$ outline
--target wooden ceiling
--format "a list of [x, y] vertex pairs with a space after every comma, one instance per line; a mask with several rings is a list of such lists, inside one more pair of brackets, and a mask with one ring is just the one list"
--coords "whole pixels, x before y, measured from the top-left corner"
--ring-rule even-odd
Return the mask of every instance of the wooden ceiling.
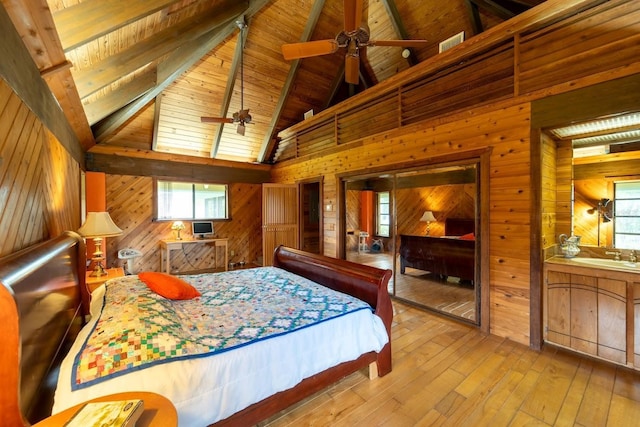
[[[282, 57], [281, 46], [286, 43], [334, 38], [343, 28], [343, 0], [127, 0], [1, 0], [42, 75], [56, 97], [85, 150], [89, 151], [96, 144], [243, 162], [271, 163], [276, 149], [278, 132], [302, 120], [306, 111], [319, 112], [437, 54], [440, 42], [462, 31], [467, 39], [544, 1], [530, 0], [365, 0], [363, 9], [372, 40], [427, 39], [425, 47], [411, 49], [409, 58], [402, 57], [402, 47], [366, 47], [361, 58], [359, 85], [344, 84], [344, 48], [333, 54], [287, 62]], [[236, 124], [201, 123], [201, 116], [230, 117], [241, 108], [241, 102], [253, 117], [243, 137], [236, 132]], [[246, 22], [244, 49], [240, 49], [238, 20]]]

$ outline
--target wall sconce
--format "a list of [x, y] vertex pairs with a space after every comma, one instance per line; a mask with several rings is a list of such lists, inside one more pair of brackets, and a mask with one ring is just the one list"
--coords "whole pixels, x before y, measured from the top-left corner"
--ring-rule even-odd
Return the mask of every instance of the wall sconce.
[[180, 234], [181, 230], [185, 229], [185, 226], [183, 222], [181, 221], [174, 221], [171, 227], [171, 229], [177, 232], [176, 240], [182, 240], [181, 236]]
[[426, 235], [428, 236], [430, 233], [430, 222], [435, 222], [437, 221], [432, 212], [433, 211], [425, 211], [420, 219], [421, 222], [426, 222], [427, 224]]
[[101, 276], [106, 274], [104, 267], [102, 264], [104, 260], [103, 253], [101, 246], [103, 237], [114, 237], [123, 234], [123, 230], [116, 225], [111, 218], [108, 212], [89, 212], [84, 223], [78, 231], [79, 234], [86, 238], [93, 238], [95, 246], [95, 251], [92, 258], [96, 263], [94, 270], [91, 276]]

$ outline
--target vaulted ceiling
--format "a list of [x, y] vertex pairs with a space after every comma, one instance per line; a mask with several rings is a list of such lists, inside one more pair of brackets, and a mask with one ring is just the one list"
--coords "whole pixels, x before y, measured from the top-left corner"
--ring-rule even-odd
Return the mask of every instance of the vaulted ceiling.
[[[438, 53], [440, 42], [464, 31], [466, 40], [544, 1], [536, 0], [362, 0], [363, 20], [367, 22], [372, 40], [425, 39], [426, 43], [404, 55], [402, 47], [370, 46], [360, 51], [359, 85], [347, 84], [344, 79], [345, 48], [330, 54], [290, 61], [283, 59], [281, 46], [288, 43], [332, 39], [344, 28], [344, 5], [358, 6], [359, 0], [245, 0], [1, 0], [42, 75], [59, 102], [84, 149], [90, 151], [95, 144], [244, 162], [270, 163], [274, 161], [279, 132], [304, 119], [304, 114], [312, 109], [316, 113], [369, 88]], [[238, 133], [237, 123], [224, 124], [201, 121], [201, 117], [230, 118], [242, 108], [248, 109], [253, 120], [245, 126], [244, 136]]]

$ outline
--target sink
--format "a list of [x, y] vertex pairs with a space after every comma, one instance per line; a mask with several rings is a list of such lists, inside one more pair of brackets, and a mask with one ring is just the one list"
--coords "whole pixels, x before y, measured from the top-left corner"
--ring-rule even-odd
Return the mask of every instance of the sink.
[[596, 258], [590, 258], [577, 257], [569, 259], [573, 262], [576, 262], [582, 264], [593, 266], [609, 267], [614, 268], [640, 268], [640, 263], [632, 263], [627, 261], [621, 260], [606, 259]]

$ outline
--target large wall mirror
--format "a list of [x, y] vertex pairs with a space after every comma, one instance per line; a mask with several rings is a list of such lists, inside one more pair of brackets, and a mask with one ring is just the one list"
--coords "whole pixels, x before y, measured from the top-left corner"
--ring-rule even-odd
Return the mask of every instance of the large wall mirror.
[[467, 163], [445, 164], [387, 173], [351, 177], [343, 180], [345, 199], [345, 258], [351, 261], [394, 270], [389, 291], [395, 298], [475, 324], [480, 324], [480, 278], [477, 260], [478, 244], [476, 231], [479, 223], [479, 163], [471, 160]]
[[[580, 246], [587, 249], [594, 248], [596, 256], [606, 256], [603, 250], [614, 248], [621, 251], [640, 250], [640, 99], [636, 96], [640, 88], [640, 75], [632, 75], [618, 79], [535, 101], [532, 105], [532, 128], [541, 128], [543, 145], [546, 137], [554, 142], [557, 164], [551, 171], [544, 171], [550, 166], [543, 160], [543, 176], [556, 176], [554, 189], [557, 200], [556, 208], [549, 220], [554, 226], [547, 229], [555, 233], [554, 240], [547, 240], [546, 246], [557, 242], [558, 235], [572, 233], [580, 238]], [[545, 185], [543, 184], [543, 200], [545, 197]], [[543, 220], [543, 234], [546, 226]]]

